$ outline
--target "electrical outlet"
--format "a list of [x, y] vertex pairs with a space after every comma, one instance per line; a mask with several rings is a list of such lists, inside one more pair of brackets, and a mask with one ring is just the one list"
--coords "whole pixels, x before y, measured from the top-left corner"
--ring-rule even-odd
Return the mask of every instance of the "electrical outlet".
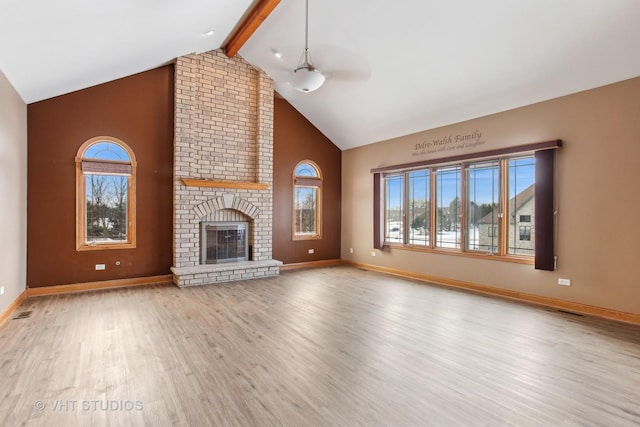
[[315, 250], [314, 252], [314, 249], [308, 249], [308, 253], [310, 254], [314, 254]]
[[371, 254], [371, 256], [375, 257], [376, 256], [376, 252], [374, 251], [372, 251]]
[[354, 253], [354, 249], [352, 248], [350, 248], [350, 253]]
[[105, 270], [105, 264], [96, 264], [95, 266], [95, 270]]
[[558, 284], [561, 285], [565, 286], [569, 286], [571, 285], [571, 281], [569, 279], [559, 278], [558, 280]]
[[1, 287], [0, 288], [0, 295], [3, 295], [5, 292], [5, 287], [3, 286]]

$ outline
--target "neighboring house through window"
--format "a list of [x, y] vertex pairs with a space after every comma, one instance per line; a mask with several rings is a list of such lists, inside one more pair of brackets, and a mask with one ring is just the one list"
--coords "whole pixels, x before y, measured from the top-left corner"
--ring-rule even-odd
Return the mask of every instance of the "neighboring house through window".
[[321, 201], [322, 175], [320, 169], [315, 163], [308, 160], [304, 160], [296, 165], [293, 175], [294, 190], [293, 193], [293, 239], [317, 239], [321, 238]]
[[77, 215], [76, 250], [118, 249], [134, 248], [136, 244], [135, 227], [135, 183], [136, 161], [133, 151], [121, 140], [111, 137], [96, 137], [85, 142], [78, 151], [76, 157], [76, 204]]
[[519, 240], [526, 241], [530, 241], [531, 239], [531, 227], [529, 226], [520, 226], [519, 229]]

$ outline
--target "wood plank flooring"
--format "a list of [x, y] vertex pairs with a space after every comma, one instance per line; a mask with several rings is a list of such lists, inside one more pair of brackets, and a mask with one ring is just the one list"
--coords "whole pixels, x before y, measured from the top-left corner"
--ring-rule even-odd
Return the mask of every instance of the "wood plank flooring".
[[16, 313], [32, 311], [29, 318], [7, 321], [0, 329], [0, 426], [210, 426], [640, 426], [640, 327], [574, 315], [475, 294], [443, 288], [345, 266], [323, 268], [282, 272], [279, 277], [182, 289], [171, 286], [148, 286], [26, 299]]

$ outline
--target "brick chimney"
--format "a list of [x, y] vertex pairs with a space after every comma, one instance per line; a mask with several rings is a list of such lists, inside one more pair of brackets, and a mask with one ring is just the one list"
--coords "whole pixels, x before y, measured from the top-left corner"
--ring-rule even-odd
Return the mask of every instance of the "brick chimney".
[[[274, 94], [271, 79], [238, 56], [229, 58], [219, 50], [177, 58], [175, 66], [175, 104], [174, 215], [173, 268], [174, 282], [178, 287], [277, 275], [281, 262], [272, 259], [273, 128]], [[200, 223], [204, 221], [248, 221], [251, 261], [216, 265], [200, 265]]]

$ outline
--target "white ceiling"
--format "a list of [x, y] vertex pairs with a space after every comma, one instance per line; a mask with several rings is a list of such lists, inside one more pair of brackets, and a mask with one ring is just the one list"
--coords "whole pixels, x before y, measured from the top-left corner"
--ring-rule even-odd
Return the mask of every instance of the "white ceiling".
[[[25, 102], [30, 103], [116, 79], [163, 65], [182, 55], [219, 48], [250, 5], [253, 0], [0, 0], [0, 69], [14, 86]], [[204, 35], [210, 30], [216, 31], [213, 35]]]
[[[275, 89], [342, 150], [490, 114], [635, 77], [640, 76], [640, 0], [385, 0], [310, 0], [309, 45], [315, 66], [330, 77], [322, 88], [312, 93], [297, 93], [286, 82], [290, 72], [297, 66], [304, 44], [304, 0], [282, 0], [242, 49], [239, 55], [274, 78]], [[0, 68], [28, 104], [159, 66], [180, 55], [219, 48], [253, 0], [0, 0]], [[284, 57], [277, 59], [272, 50], [279, 50]], [[209, 29], [216, 30], [213, 36], [202, 35]]]

